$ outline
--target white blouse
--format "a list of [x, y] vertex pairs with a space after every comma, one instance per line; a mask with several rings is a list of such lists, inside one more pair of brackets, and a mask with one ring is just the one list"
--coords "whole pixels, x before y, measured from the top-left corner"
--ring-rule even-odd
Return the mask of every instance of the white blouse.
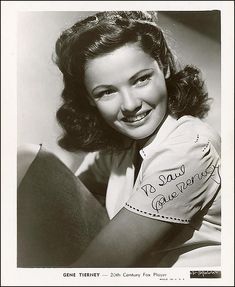
[[[177, 120], [169, 115], [156, 135], [152, 137], [140, 151], [140, 155], [143, 159], [138, 176], [134, 185], [134, 169], [133, 160], [135, 153], [135, 147], [129, 150], [114, 154], [101, 152], [96, 152], [88, 154], [75, 174], [79, 176], [83, 173], [88, 173], [90, 178], [94, 179], [98, 182], [107, 184], [106, 203], [107, 212], [111, 220], [123, 207], [134, 213], [157, 220], [166, 221], [185, 225], [184, 236], [180, 235], [172, 239], [165, 249], [160, 251], [165, 254], [157, 267], [180, 266], [220, 266], [220, 221], [221, 217], [220, 210], [220, 188], [221, 184], [220, 169], [220, 138], [210, 126], [198, 119], [187, 115]], [[153, 253], [153, 258], [158, 255]]]

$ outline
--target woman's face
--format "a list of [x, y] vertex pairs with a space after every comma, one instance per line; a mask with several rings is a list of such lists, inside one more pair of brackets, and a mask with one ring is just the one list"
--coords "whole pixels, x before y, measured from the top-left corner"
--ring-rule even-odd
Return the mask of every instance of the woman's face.
[[139, 140], [149, 137], [157, 128], [160, 124], [166, 113], [167, 107], [167, 91], [164, 76], [156, 61], [146, 53], [135, 43], [130, 43], [119, 48], [110, 53], [100, 56], [87, 62], [85, 68], [85, 84], [89, 94], [89, 98], [92, 105], [96, 106], [102, 116], [107, 123], [116, 130], [132, 139]]

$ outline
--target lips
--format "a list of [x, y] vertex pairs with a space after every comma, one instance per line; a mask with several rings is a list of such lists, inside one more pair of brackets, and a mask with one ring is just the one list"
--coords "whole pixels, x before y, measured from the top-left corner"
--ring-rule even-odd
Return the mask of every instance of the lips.
[[124, 118], [123, 119], [124, 122], [133, 123], [140, 121], [146, 117], [150, 112], [150, 111], [151, 110], [147, 111], [138, 115], [126, 117]]

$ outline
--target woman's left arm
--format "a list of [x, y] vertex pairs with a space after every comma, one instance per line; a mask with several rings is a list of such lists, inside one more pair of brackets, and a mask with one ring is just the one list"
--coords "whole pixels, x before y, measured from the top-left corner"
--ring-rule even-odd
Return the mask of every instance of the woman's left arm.
[[124, 208], [110, 221], [110, 223], [102, 229], [102, 230], [91, 243], [79, 259], [69, 267], [133, 267], [137, 261], [154, 247], [156, 247], [161, 244], [171, 231], [176, 230], [181, 228], [181, 224], [176, 224], [152, 219], [134, 213]]

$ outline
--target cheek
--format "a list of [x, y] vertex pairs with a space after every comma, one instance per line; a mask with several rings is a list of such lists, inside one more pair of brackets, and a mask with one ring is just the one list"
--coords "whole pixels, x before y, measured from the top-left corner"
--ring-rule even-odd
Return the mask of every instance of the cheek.
[[161, 102], [165, 102], [167, 99], [167, 91], [166, 87], [165, 80], [157, 81], [157, 80], [153, 83], [150, 95], [151, 100], [157, 102], [155, 103]]
[[158, 86], [154, 85], [145, 90], [145, 97], [144, 95], [145, 101], [154, 106], [160, 103], [167, 101], [167, 91], [165, 87], [163, 86]]
[[119, 105], [113, 101], [106, 101], [108, 102], [97, 103], [97, 108], [99, 111], [101, 115], [105, 120], [110, 121], [114, 121], [117, 117], [119, 110]]

